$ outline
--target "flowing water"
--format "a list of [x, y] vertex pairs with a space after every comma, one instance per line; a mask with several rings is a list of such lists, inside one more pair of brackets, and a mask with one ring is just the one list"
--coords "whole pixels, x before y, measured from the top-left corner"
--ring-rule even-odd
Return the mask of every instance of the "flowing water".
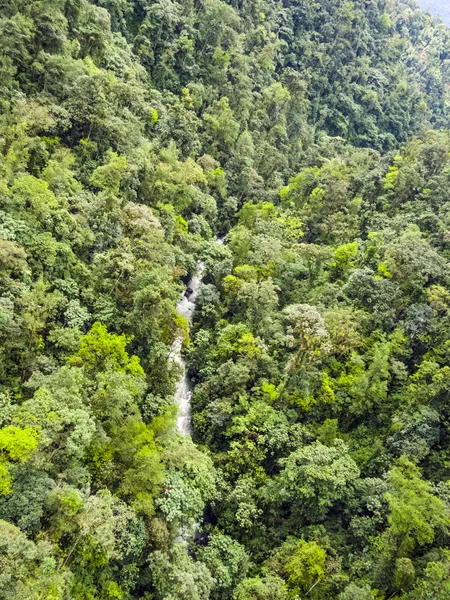
[[[177, 421], [177, 430], [180, 435], [191, 435], [191, 408], [192, 384], [188, 375], [185, 361], [183, 357], [182, 350], [183, 336], [179, 336], [173, 344], [170, 356], [170, 360], [181, 368], [182, 373], [176, 387], [174, 399], [178, 408]], [[205, 271], [205, 265], [201, 262], [197, 267], [197, 271], [188, 284], [186, 291], [176, 306], [178, 314], [186, 318], [190, 327], [193, 317], [196, 307], [196, 302]], [[223, 238], [216, 239], [217, 244], [223, 244]]]
[[[181, 368], [182, 373], [176, 386], [176, 390], [174, 399], [178, 408], [177, 421], [177, 431], [182, 435], [191, 435], [191, 407], [190, 403], [192, 394], [192, 386], [187, 372], [186, 363], [182, 354], [182, 347], [183, 337], [179, 336], [175, 341], [172, 348], [170, 359]], [[197, 274], [192, 277], [185, 292], [177, 305], [177, 310], [178, 314], [186, 318], [190, 326], [196, 306], [196, 301], [201, 284], [205, 269], [204, 263], [200, 263], [197, 268]]]

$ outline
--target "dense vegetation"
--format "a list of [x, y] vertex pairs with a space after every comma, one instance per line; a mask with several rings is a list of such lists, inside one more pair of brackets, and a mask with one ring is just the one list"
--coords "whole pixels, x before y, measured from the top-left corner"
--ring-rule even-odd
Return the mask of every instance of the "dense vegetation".
[[[450, 598], [450, 127], [449, 118], [450, 30], [416, 8], [413, 0], [257, 0], [226, 3], [222, 0], [0, 0], [0, 600], [293, 600], [302, 598], [322, 600], [445, 600]], [[173, 392], [179, 373], [169, 357], [173, 341], [182, 334], [195, 388], [193, 399], [194, 441], [175, 434]], [[175, 309], [177, 298], [200, 259], [207, 268], [191, 333]], [[226, 236], [223, 247], [213, 242], [218, 234]]]

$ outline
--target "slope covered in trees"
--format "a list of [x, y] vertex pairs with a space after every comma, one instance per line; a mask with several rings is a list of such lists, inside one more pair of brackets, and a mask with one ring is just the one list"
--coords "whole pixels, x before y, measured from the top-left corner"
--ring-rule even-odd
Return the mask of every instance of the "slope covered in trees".
[[[450, 414], [450, 241], [449, 30], [407, 0], [182, 1], [162, 0], [2, 0], [0, 12], [0, 599], [11, 600], [144, 600], [445, 599], [450, 597]], [[169, 358], [172, 343], [181, 334], [193, 382], [193, 440], [175, 434], [173, 392], [179, 373]], [[207, 265], [191, 335], [176, 310], [177, 298], [200, 259]], [[186, 548], [179, 531], [195, 531]], [[225, 235], [225, 245], [214, 244], [217, 234]]]

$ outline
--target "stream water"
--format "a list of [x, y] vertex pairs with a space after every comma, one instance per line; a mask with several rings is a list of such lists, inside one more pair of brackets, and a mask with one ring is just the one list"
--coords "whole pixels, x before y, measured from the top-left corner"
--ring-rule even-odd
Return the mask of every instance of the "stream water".
[[[176, 387], [174, 399], [178, 408], [177, 421], [177, 431], [182, 435], [191, 435], [191, 407], [192, 385], [187, 372], [186, 363], [182, 354], [182, 349], [183, 337], [179, 336], [174, 342], [170, 356], [170, 360], [176, 364], [181, 368], [182, 373]], [[205, 265], [201, 262], [197, 267], [197, 272], [189, 282], [186, 290], [177, 305], [177, 310], [178, 314], [186, 318], [190, 326], [192, 322], [193, 316], [196, 306], [196, 302], [205, 270]]]
[[[191, 435], [191, 409], [192, 383], [188, 375], [185, 361], [182, 352], [183, 337], [179, 336], [175, 341], [172, 347], [170, 356], [170, 360], [181, 368], [181, 375], [176, 387], [174, 401], [178, 408], [177, 421], [177, 431], [182, 435]], [[177, 305], [177, 310], [178, 314], [186, 318], [190, 327], [194, 315], [198, 295], [205, 272], [205, 264], [201, 261], [197, 267], [196, 272], [188, 283], [186, 290]], [[223, 245], [224, 239], [219, 237], [215, 242], [219, 245]]]

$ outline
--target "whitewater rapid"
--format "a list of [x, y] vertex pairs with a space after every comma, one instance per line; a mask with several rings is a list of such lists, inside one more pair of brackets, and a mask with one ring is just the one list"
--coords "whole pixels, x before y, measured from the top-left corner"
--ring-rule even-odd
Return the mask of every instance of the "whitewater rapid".
[[[170, 361], [179, 366], [181, 370], [181, 375], [177, 383], [174, 397], [174, 401], [178, 408], [176, 424], [178, 433], [184, 436], [191, 435], [192, 431], [191, 416], [191, 410], [192, 384], [188, 375], [186, 363], [182, 353], [183, 335], [179, 335], [176, 339], [173, 344], [170, 356]], [[177, 305], [177, 313], [187, 319], [190, 328], [196, 307], [196, 303], [206, 268], [204, 263], [200, 262], [197, 266], [196, 272], [189, 282], [186, 289]], [[222, 245], [224, 241], [223, 238], [217, 238], [216, 243]]]
[[[177, 382], [174, 400], [178, 408], [176, 424], [178, 433], [182, 435], [191, 435], [191, 408], [192, 386], [187, 370], [186, 364], [182, 352], [183, 337], [181, 334], [173, 343], [170, 360], [181, 368], [181, 375], [179, 381]], [[196, 302], [205, 271], [205, 267], [204, 263], [200, 263], [197, 267], [197, 272], [189, 282], [186, 290], [177, 305], [177, 311], [179, 315], [185, 317], [190, 327], [196, 307]]]

